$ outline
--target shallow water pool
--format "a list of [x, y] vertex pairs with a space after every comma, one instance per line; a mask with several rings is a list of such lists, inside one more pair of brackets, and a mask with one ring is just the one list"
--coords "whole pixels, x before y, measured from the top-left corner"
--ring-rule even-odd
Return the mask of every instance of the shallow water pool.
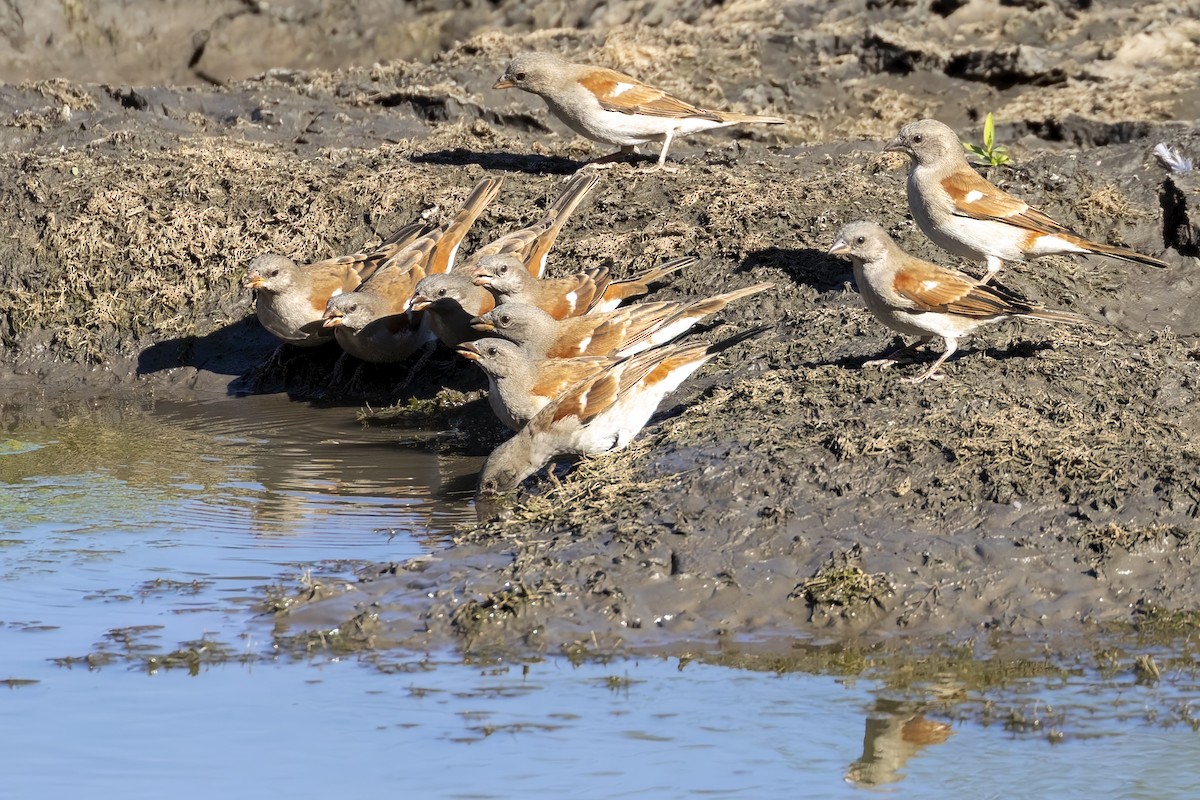
[[[1200, 795], [1200, 737], [1191, 721], [1200, 696], [1183, 670], [1148, 684], [1089, 664], [985, 687], [957, 683], [899, 687], [880, 671], [776, 674], [662, 657], [575, 664], [562, 657], [519, 663], [465, 661], [458, 653], [380, 653], [347, 659], [320, 652], [308, 661], [274, 653], [265, 597], [304, 584], [306, 574], [352, 580], [354, 565], [407, 559], [442, 547], [452, 526], [474, 519], [469, 490], [480, 462], [397, 445], [397, 429], [360, 427], [353, 408], [315, 408], [274, 396], [205, 402], [6, 408], [0, 416], [0, 681], [0, 746], [5, 766], [0, 797], [322, 796], [359, 790], [415, 797], [502, 798], [523, 795], [597, 797], [845, 797], [875, 794], [934, 797], [1194, 797]], [[204, 648], [224, 648], [223, 664], [188, 661]]]

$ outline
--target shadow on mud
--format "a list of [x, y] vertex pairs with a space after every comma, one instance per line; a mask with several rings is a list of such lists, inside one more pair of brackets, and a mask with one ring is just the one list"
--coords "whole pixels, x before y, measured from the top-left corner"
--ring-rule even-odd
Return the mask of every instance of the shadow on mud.
[[477, 165], [486, 169], [513, 172], [519, 172], [537, 175], [550, 174], [570, 175], [576, 172], [584, 163], [565, 158], [503, 152], [479, 152], [461, 148], [453, 148], [412, 155], [411, 161], [416, 163], [456, 166]]
[[848, 261], [813, 248], [792, 248], [772, 246], [761, 250], [753, 251], [735, 268], [735, 272], [751, 272], [761, 268], [776, 268], [787, 274], [798, 284], [810, 286], [820, 292], [838, 290], [845, 284], [854, 282]]

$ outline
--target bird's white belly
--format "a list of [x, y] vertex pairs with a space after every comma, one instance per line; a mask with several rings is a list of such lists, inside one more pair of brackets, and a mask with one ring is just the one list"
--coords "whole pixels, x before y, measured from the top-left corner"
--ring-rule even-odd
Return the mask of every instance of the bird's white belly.
[[699, 118], [658, 117], [650, 115], [632, 114], [605, 110], [598, 105], [585, 109], [572, 109], [546, 101], [548, 106], [561, 120], [577, 133], [595, 141], [621, 147], [628, 147], [655, 141], [662, 141], [668, 131], [674, 131], [676, 135], [684, 135], [725, 124], [711, 119]]
[[922, 312], [893, 311], [894, 320], [897, 324], [893, 326], [899, 331], [909, 335], [936, 336], [955, 340], [982, 325], [999, 319], [999, 317], [982, 318], [970, 318], [938, 313]]
[[290, 343], [300, 345], [316, 345], [328, 339], [320, 333], [321, 320], [319, 315], [315, 315], [310, 304], [301, 297], [283, 296], [267, 292], [259, 291], [256, 301], [256, 313], [262, 326], [279, 338]]
[[915, 182], [910, 178], [906, 187], [910, 211], [914, 220], [923, 233], [933, 242], [951, 254], [977, 261], [984, 260], [988, 255], [1006, 261], [1024, 259], [1022, 248], [1027, 232], [1019, 228], [995, 221], [974, 219], [953, 213], [952, 204], [937, 209], [937, 217], [946, 220], [941, 226], [934, 223], [933, 212], [920, 193], [915, 190]]
[[662, 396], [654, 398], [644, 397], [636, 403], [620, 403], [595, 419], [588, 425], [580, 427], [572, 438], [572, 448], [570, 452], [586, 455], [598, 454], [624, 448], [633, 440], [646, 424], [655, 411]]
[[[521, 430], [531, 417], [540, 409], [522, 408], [516, 397], [502, 391], [496, 378], [488, 373], [488, 380], [489, 384], [488, 395], [489, 404], [500, 421], [506, 426], [515, 431]], [[510, 411], [510, 407], [522, 418], [520, 419]]]

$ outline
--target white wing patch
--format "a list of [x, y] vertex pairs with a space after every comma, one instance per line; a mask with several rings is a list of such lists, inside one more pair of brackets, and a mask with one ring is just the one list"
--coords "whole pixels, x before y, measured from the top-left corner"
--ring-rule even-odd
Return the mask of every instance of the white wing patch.
[[971, 190], [965, 195], [965, 203], [973, 203], [983, 198], [984, 196], [983, 192], [976, 190]]
[[580, 354], [585, 353], [592, 340], [592, 336], [590, 335], [582, 340], [579, 344], [577, 349]]
[[618, 82], [611, 91], [611, 95], [615, 97], [619, 96], [630, 90], [635, 88], [634, 84], [622, 82]]
[[574, 310], [576, 306], [578, 300], [578, 296], [576, 292], [573, 291], [568, 293], [565, 297], [570, 309]]
[[940, 285], [940, 281], [933, 279], [929, 279], [922, 282], [922, 289], [927, 292], [931, 292], [937, 289]]

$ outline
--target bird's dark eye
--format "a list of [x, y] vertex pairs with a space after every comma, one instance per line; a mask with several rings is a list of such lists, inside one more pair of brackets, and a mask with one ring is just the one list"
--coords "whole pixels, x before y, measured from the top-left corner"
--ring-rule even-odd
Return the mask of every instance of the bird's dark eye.
[[355, 304], [356, 305], [351, 305], [348, 310], [348, 313], [353, 313], [357, 311], [357, 305]]
[[911, 141], [915, 144], [920, 144], [923, 140], [923, 134], [914, 134]]
[[865, 236], [858, 236], [855, 241], [857, 245], [861, 245], [865, 244], [866, 238], [865, 240]]
[[439, 297], [443, 297], [446, 295], [447, 291], [446, 289], [439, 289], [437, 293], [438, 298]]
[[506, 273], [508, 269], [507, 265], [502, 265], [498, 268], [497, 272], [502, 275]]
[[526, 80], [526, 72], [517, 72], [513, 77], [514, 80], [518, 82], [522, 82]]
[[498, 355], [498, 349], [493, 346], [488, 348], [488, 355], [493, 357]]
[[268, 274], [268, 277], [275, 277], [279, 275], [279, 270], [277, 269], [273, 269], [275, 270], [271, 270]]
[[508, 325], [511, 321], [511, 317], [508, 315], [500, 315], [499, 322], [503, 325]]

